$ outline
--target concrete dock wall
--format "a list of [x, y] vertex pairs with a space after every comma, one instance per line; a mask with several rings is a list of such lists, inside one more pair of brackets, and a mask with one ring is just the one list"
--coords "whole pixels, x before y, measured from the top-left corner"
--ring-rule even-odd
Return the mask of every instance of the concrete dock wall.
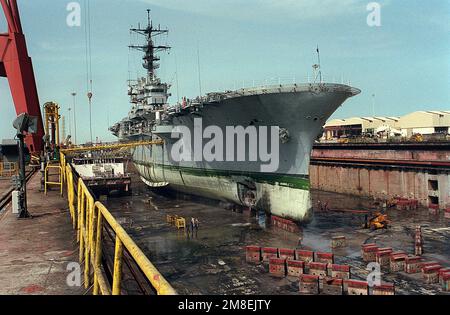
[[[389, 145], [335, 145], [320, 145], [315, 147], [313, 151], [310, 169], [311, 188], [320, 190], [360, 196], [381, 198], [402, 197], [415, 199], [419, 200], [420, 204], [427, 207], [431, 204], [438, 204], [442, 210], [450, 206], [450, 170], [446, 164], [450, 162], [450, 144], [445, 144], [432, 146], [422, 145], [397, 146]], [[423, 165], [410, 165], [415, 162], [420, 163], [429, 163], [431, 166]], [[438, 162], [440, 166], [432, 166]]]

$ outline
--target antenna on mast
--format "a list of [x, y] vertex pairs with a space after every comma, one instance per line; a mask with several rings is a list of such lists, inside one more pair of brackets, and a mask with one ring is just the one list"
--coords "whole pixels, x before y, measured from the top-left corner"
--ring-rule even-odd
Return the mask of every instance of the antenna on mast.
[[322, 83], [322, 74], [321, 69], [320, 52], [318, 44], [316, 49], [317, 55], [317, 64], [314, 64], [313, 66], [314, 78], [314, 82], [316, 82], [316, 81], [319, 76], [319, 82]]
[[150, 15], [151, 10], [147, 8], [148, 20], [148, 24], [145, 29], [141, 28], [140, 24], [138, 24], [138, 28], [132, 28], [130, 31], [138, 34], [146, 38], [146, 42], [142, 45], [130, 45], [129, 48], [139, 50], [145, 53], [143, 60], [144, 60], [143, 66], [147, 71], [147, 76], [151, 81], [156, 80], [156, 71], [159, 67], [160, 56], [159, 58], [156, 53], [169, 50], [171, 47], [163, 45], [155, 45], [153, 38], [160, 35], [169, 33], [167, 29], [161, 29], [160, 25], [158, 28], [153, 28], [152, 21]]
[[199, 42], [197, 42], [197, 53], [198, 71], [198, 77], [199, 85], [200, 99], [203, 106], [202, 91], [201, 76], [200, 59], [200, 53]]

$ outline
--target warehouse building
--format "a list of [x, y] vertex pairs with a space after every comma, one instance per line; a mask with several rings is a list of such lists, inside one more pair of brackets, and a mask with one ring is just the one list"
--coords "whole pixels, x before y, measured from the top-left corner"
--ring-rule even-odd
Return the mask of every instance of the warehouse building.
[[330, 140], [342, 138], [347, 138], [360, 137], [366, 135], [382, 135], [410, 137], [415, 134], [427, 135], [442, 134], [448, 134], [450, 126], [450, 111], [417, 111], [401, 117], [356, 117], [345, 119], [335, 119], [328, 122], [324, 127], [324, 132], [322, 140]]
[[450, 126], [450, 111], [419, 111], [404, 116], [400, 118], [400, 124], [402, 132], [408, 137], [414, 134], [421, 134], [425, 135], [436, 134], [448, 134]]

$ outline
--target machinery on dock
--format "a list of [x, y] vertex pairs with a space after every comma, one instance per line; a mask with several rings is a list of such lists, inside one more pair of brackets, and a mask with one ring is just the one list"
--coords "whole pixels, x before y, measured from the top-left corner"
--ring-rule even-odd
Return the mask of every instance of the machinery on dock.
[[45, 135], [44, 139], [45, 145], [45, 151], [48, 156], [48, 160], [55, 160], [59, 158], [60, 138], [60, 133], [59, 122], [61, 117], [59, 114], [59, 110], [60, 108], [58, 104], [54, 102], [48, 102], [44, 104], [45, 128]]
[[[170, 106], [168, 102], [170, 85], [161, 81], [155, 72], [159, 67], [157, 54], [171, 48], [155, 44], [156, 38], [169, 31], [154, 26], [149, 15], [147, 27], [130, 30], [145, 38], [143, 45], [135, 45], [129, 47], [144, 52], [143, 63], [147, 75], [129, 84], [128, 94], [132, 105], [127, 117], [109, 129], [121, 140], [164, 140], [164, 145], [140, 146], [132, 150], [133, 161], [143, 181], [150, 187], [168, 187], [182, 192], [230, 202], [298, 221], [309, 221], [312, 211], [308, 173], [310, 155], [314, 141], [321, 132], [326, 120], [349, 98], [359, 94], [361, 90], [342, 84], [322, 83], [320, 65], [314, 65], [315, 78], [313, 83], [263, 86], [222, 92], [214, 92], [191, 99], [183, 97], [182, 101]], [[259, 157], [257, 148], [247, 144], [246, 137], [252, 134], [259, 138]], [[222, 141], [222, 148], [212, 147], [212, 140]], [[211, 156], [205, 158], [203, 149], [208, 149]], [[226, 136], [228, 128], [234, 128], [230, 137]], [[273, 149], [272, 158], [263, 152]], [[187, 131], [182, 136], [180, 130]], [[245, 134], [240, 137], [239, 131]], [[227, 145], [223, 145], [225, 138]]]
[[107, 194], [114, 190], [127, 194], [131, 194], [131, 176], [127, 170], [128, 162], [129, 160], [126, 155], [122, 155], [115, 153], [110, 153], [97, 152], [93, 151], [85, 154], [81, 153], [76, 155], [71, 158], [71, 164], [74, 169], [83, 180], [88, 187], [98, 194]]
[[129, 149], [144, 145], [162, 145], [162, 141], [137, 141], [133, 142], [112, 143], [78, 146], [67, 148], [63, 148], [59, 151], [65, 155], [65, 160], [71, 164], [74, 169], [92, 191], [99, 195], [106, 195], [113, 191], [118, 191], [124, 194], [130, 195], [132, 191], [131, 188], [131, 176], [128, 170], [130, 158]]
[[379, 212], [375, 212], [374, 216], [367, 220], [366, 224], [366, 228], [368, 228], [372, 230], [384, 229], [387, 228], [389, 223], [388, 216], [387, 214], [383, 214]]

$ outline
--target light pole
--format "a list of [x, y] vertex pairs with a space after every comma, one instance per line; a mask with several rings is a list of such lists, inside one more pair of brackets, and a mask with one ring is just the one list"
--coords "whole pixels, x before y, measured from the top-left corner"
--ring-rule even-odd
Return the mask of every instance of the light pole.
[[78, 144], [77, 143], [77, 130], [76, 113], [76, 92], [72, 92], [71, 94], [73, 97], [73, 106], [74, 124], [74, 145]]
[[69, 120], [68, 118], [69, 130], [69, 134], [72, 138], [72, 132], [71, 125], [72, 117], [71, 112], [72, 108], [70, 106], [68, 109], [68, 114]]

